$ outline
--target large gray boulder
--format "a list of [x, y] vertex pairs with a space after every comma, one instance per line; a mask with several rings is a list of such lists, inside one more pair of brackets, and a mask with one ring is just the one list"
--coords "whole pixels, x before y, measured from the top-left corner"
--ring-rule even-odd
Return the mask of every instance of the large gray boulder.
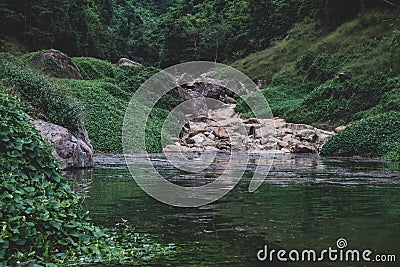
[[65, 79], [69, 79], [84, 80], [77, 65], [65, 54], [58, 50], [51, 49], [46, 52], [35, 57], [32, 62], [34, 67], [40, 69], [44, 71], [48, 74], [56, 77]]
[[41, 120], [34, 120], [35, 128], [41, 133], [42, 137], [52, 145], [52, 153], [61, 163], [62, 169], [87, 168], [93, 167], [93, 148], [90, 142], [86, 129], [80, 129], [76, 136], [70, 133], [69, 130], [61, 126]]

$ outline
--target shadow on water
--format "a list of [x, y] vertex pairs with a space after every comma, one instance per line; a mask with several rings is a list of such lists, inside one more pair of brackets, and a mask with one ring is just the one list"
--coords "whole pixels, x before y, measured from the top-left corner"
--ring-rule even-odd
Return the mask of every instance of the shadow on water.
[[[266, 245], [271, 249], [299, 250], [312, 249], [319, 251], [330, 247], [336, 248], [336, 241], [340, 238], [345, 238], [348, 242], [348, 249], [371, 250], [377, 254], [395, 254], [400, 261], [400, 175], [381, 162], [350, 159], [327, 159], [311, 156], [278, 156], [268, 177], [260, 188], [254, 193], [248, 193], [248, 186], [255, 166], [250, 165], [238, 186], [223, 198], [211, 204], [197, 208], [182, 208], [172, 207], [159, 202], [150, 197], [140, 189], [132, 178], [125, 164], [123, 157], [119, 155], [108, 156], [102, 155], [96, 157], [96, 168], [85, 178], [88, 184], [78, 186], [78, 190], [84, 188], [86, 199], [85, 204], [95, 222], [105, 226], [111, 226], [125, 218], [140, 232], [149, 233], [161, 243], [175, 243], [181, 251], [174, 260], [160, 264], [178, 266], [364, 266], [398, 266], [398, 264], [352, 263], [341, 262], [327, 263], [294, 263], [258, 262], [256, 253]], [[207, 183], [216, 178], [210, 174], [192, 174], [180, 171], [167, 163], [161, 155], [152, 155], [154, 165], [168, 180], [187, 186], [195, 186]], [[141, 161], [137, 165], [137, 172], [141, 172]]]

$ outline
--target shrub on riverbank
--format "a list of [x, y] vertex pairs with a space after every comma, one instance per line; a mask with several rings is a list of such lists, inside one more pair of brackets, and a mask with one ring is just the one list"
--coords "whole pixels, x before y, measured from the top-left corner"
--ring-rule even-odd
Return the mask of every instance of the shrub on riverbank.
[[62, 126], [74, 132], [78, 127], [82, 125], [81, 110], [75, 99], [66, 94], [66, 91], [51, 82], [48, 78], [25, 66], [15, 58], [5, 54], [1, 54], [0, 73], [1, 84], [10, 89], [11, 93], [18, 96], [23, 102], [24, 111], [34, 117], [42, 119]]
[[351, 156], [356, 155], [368, 157], [382, 157], [386, 159], [395, 161], [400, 159], [399, 155], [400, 153], [400, 112], [392, 112], [388, 113], [382, 114], [358, 121], [333, 137], [332, 137], [330, 141], [324, 145], [321, 153], [322, 155], [337, 156]]
[[114, 229], [102, 229], [92, 224], [89, 217], [80, 206], [82, 199], [71, 190], [66, 179], [62, 177], [58, 169], [59, 165], [51, 154], [50, 146], [44, 141], [20, 108], [19, 104], [6, 93], [4, 88], [0, 88], [0, 156], [0, 204], [1, 208], [0, 219], [1, 230], [0, 235], [0, 265], [10, 265], [14, 266], [22, 262], [27, 265], [46, 266], [52, 266], [97, 263], [117, 265], [125, 263], [142, 264], [161, 256], [166, 257], [172, 253], [172, 247], [164, 247], [151, 241], [147, 237], [135, 234], [132, 229], [123, 224]]

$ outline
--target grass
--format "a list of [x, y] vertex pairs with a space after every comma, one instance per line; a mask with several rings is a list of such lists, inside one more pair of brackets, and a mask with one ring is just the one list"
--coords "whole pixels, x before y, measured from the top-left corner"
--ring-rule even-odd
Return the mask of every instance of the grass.
[[[274, 115], [282, 117], [292, 122], [312, 124], [321, 127], [331, 129], [337, 126], [353, 123], [358, 121], [390, 112], [400, 111], [400, 10], [389, 11], [371, 10], [359, 14], [357, 18], [342, 25], [330, 32], [326, 32], [319, 25], [318, 21], [307, 19], [303, 22], [296, 25], [285, 40], [275, 46], [252, 55], [235, 63], [234, 67], [242, 71], [254, 80], [267, 80], [267, 86], [261, 91], [268, 101]], [[367, 156], [381, 156], [391, 160], [399, 158], [398, 145], [394, 142], [388, 149], [387, 141], [379, 137], [376, 142], [368, 138], [362, 141], [368, 151], [364, 151], [360, 148], [352, 151], [349, 147], [339, 154], [340, 150], [326, 149], [325, 154], [352, 155], [352, 153]], [[358, 131], [363, 132], [363, 127], [372, 133], [374, 129], [369, 127], [368, 121], [359, 125], [356, 132], [351, 128], [333, 139], [332, 144], [339, 144], [347, 131], [358, 137]], [[244, 117], [250, 117], [252, 113], [243, 101], [239, 100], [236, 111], [242, 113]], [[390, 126], [383, 123], [377, 130]], [[380, 147], [381, 152], [376, 151], [375, 146]]]

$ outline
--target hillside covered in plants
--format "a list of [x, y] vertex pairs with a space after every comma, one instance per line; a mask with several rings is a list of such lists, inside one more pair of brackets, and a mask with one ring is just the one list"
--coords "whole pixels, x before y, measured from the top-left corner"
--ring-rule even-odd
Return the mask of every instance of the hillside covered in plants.
[[[86, 0], [28, 1], [0, 0], [0, 207], [0, 224], [2, 228], [0, 236], [0, 265], [32, 264], [53, 266], [57, 265], [102, 264], [120, 265], [129, 262], [153, 264], [155, 259], [173, 254], [173, 247], [160, 245], [142, 235], [138, 235], [123, 223], [112, 229], [105, 229], [95, 226], [80, 205], [82, 201], [70, 188], [66, 179], [61, 176], [60, 167], [51, 154], [50, 148], [31, 124], [33, 119], [40, 119], [62, 126], [74, 134], [85, 126], [96, 153], [122, 153], [122, 124], [129, 101], [143, 82], [163, 68], [186, 61], [203, 60], [225, 63], [239, 69], [260, 85], [274, 115], [292, 123], [307, 124], [328, 130], [341, 126], [347, 126], [322, 147], [321, 154], [325, 156], [364, 156], [400, 163], [400, 3], [396, 0], [363, 0], [355, 1], [333, 0], [232, 0], [166, 0], [160, 1]], [[153, 110], [146, 125], [146, 147], [137, 147], [137, 151], [161, 152], [160, 133], [163, 122], [173, 108], [182, 102], [176, 89], [162, 98]], [[45, 60], [38, 67], [37, 60], [51, 49], [57, 49], [64, 53], [79, 70], [79, 78], [66, 78], [61, 76], [61, 66], [52, 59]], [[243, 99], [239, 99], [235, 110], [244, 118], [253, 116]], [[141, 63], [134, 67], [116, 66], [119, 58], [127, 58]], [[141, 122], [145, 115], [138, 114], [137, 122]], [[144, 103], [136, 103], [140, 108]]]

